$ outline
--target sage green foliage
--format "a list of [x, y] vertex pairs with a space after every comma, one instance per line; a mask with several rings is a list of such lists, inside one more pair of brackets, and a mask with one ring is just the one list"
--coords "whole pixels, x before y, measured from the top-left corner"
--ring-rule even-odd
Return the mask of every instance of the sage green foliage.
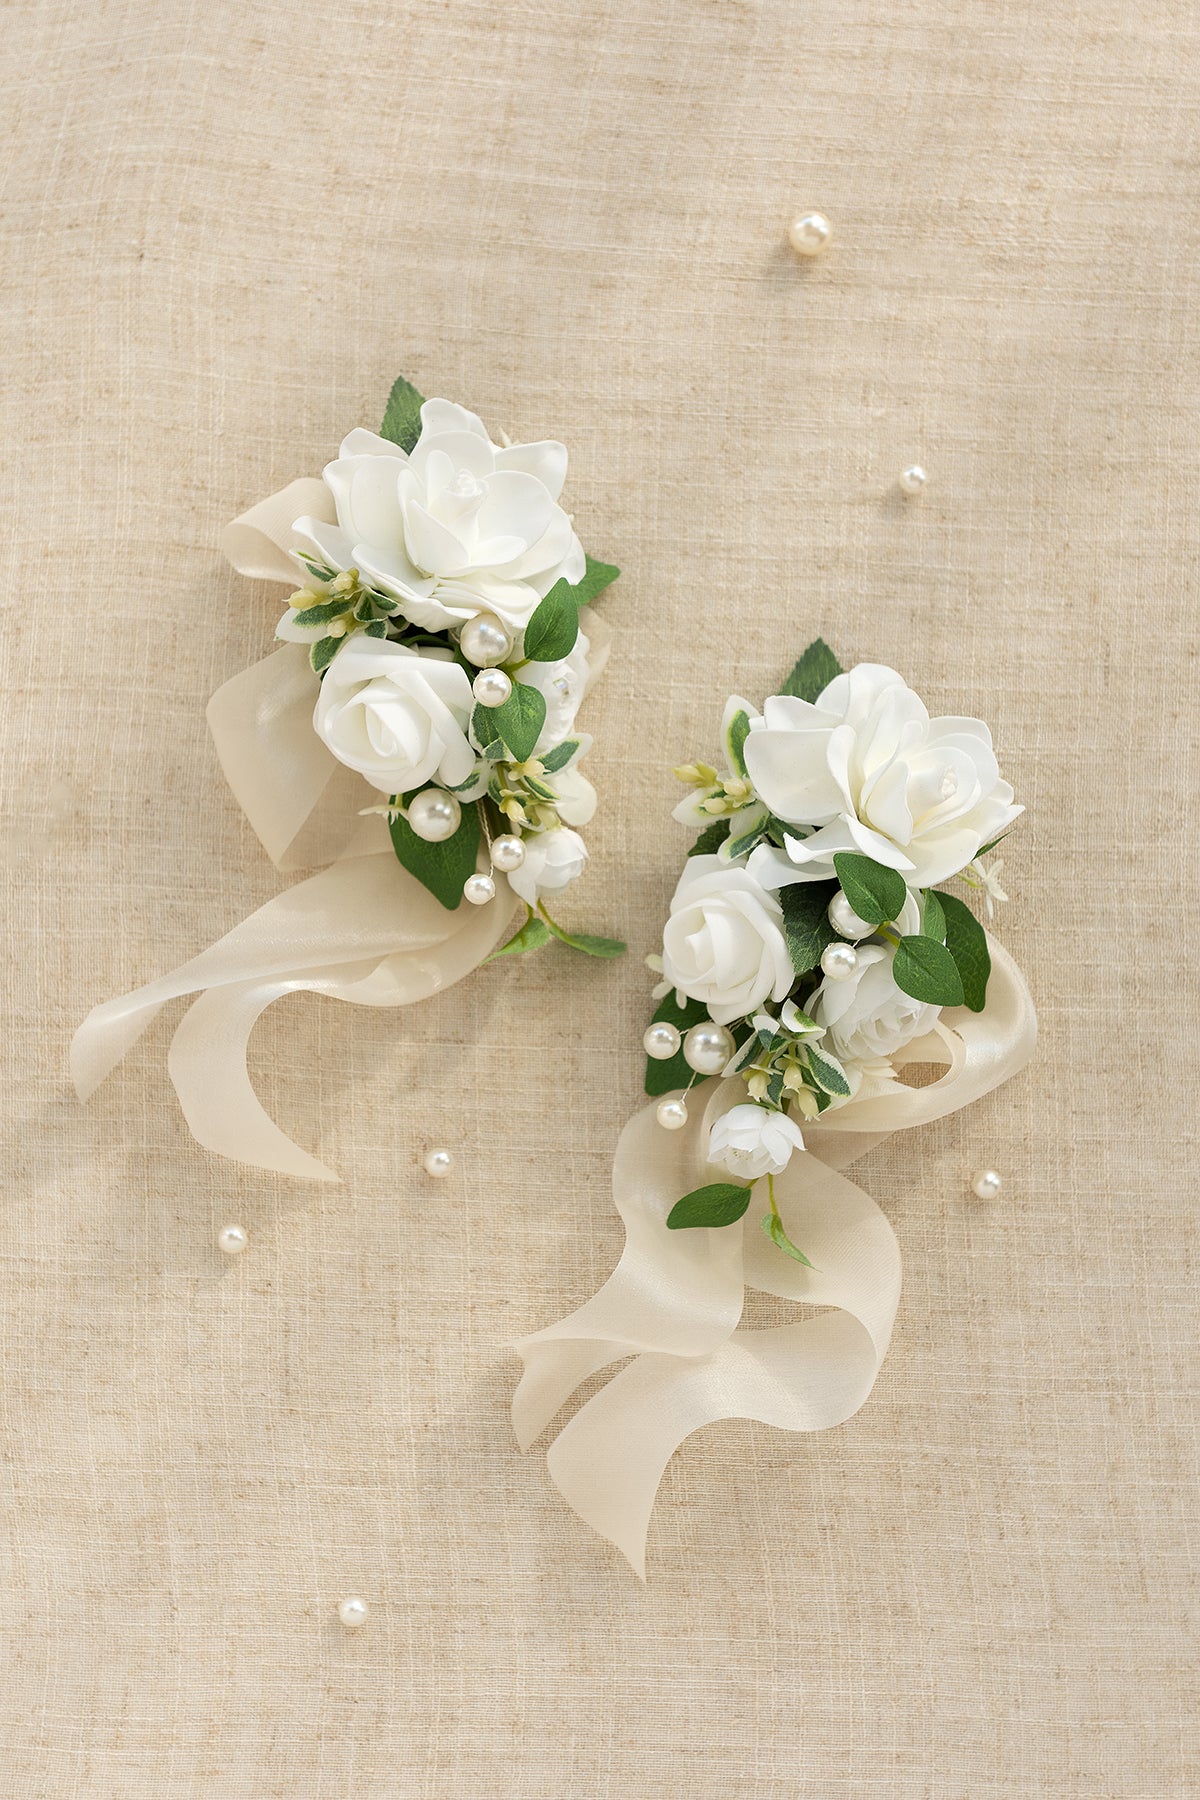
[[808, 1268], [815, 1268], [811, 1262], [788, 1237], [778, 1213], [769, 1213], [761, 1220], [761, 1226], [766, 1235], [782, 1250], [799, 1263]]
[[828, 905], [838, 885], [833, 882], [792, 883], [779, 890], [778, 897], [784, 915], [784, 935], [796, 975], [806, 974], [818, 965], [823, 950], [839, 937], [827, 917]]
[[536, 608], [524, 630], [523, 653], [527, 660], [546, 662], [559, 661], [569, 655], [577, 640], [579, 628], [579, 603], [574, 589], [564, 580], [559, 580], [549, 591]]
[[603, 959], [610, 959], [622, 956], [628, 947], [624, 941], [591, 934], [570, 933], [560, 926], [541, 907], [540, 915], [549, 930], [557, 939], [570, 947], [590, 956]]
[[546, 701], [541, 691], [523, 683], [514, 682], [511, 695], [501, 706], [493, 708], [476, 706], [472, 722], [473, 735], [483, 751], [488, 754], [492, 745], [499, 743], [506, 747], [512, 761], [523, 762], [531, 757], [545, 721]]
[[779, 691], [780, 695], [791, 696], [813, 704], [828, 684], [843, 671], [834, 653], [822, 638], [816, 638], [799, 658]]
[[[647, 1057], [644, 1087], [648, 1096], [657, 1097], [688, 1086], [693, 1078], [693, 1072], [684, 1060], [682, 1046], [675, 1056], [665, 1061]], [[663, 1021], [676, 1025], [683, 1035], [691, 1026], [708, 1018], [707, 1008], [702, 1002], [689, 998], [683, 1007], [678, 1006], [673, 989], [658, 1005], [651, 1022]]]
[[843, 892], [848, 902], [864, 921], [873, 925], [879, 925], [897, 919], [903, 910], [907, 896], [907, 888], [902, 874], [860, 853], [840, 852], [834, 855], [834, 865]]
[[402, 377], [398, 377], [391, 388], [380, 430], [381, 436], [396, 444], [409, 455], [412, 451], [420, 435], [421, 427], [420, 409], [425, 399], [414, 386]]
[[963, 984], [955, 960], [948, 949], [929, 936], [911, 935], [901, 938], [893, 960], [893, 978], [901, 990], [922, 1002], [940, 1006], [958, 1006], [964, 1003]]
[[716, 820], [702, 830], [687, 851], [688, 858], [699, 855], [715, 854], [729, 835], [731, 823], [728, 818]]
[[397, 816], [389, 822], [389, 829], [395, 854], [404, 867], [449, 910], [455, 910], [462, 903], [464, 882], [475, 872], [480, 833], [478, 804], [463, 806], [460, 826], [451, 838], [443, 842], [430, 842], [418, 837], [403, 817]]
[[540, 948], [553, 941], [553, 935], [546, 923], [533, 912], [532, 908], [527, 907], [525, 922], [514, 935], [484, 960], [489, 962], [502, 956], [523, 954]]
[[964, 1004], [975, 1013], [984, 1010], [991, 969], [991, 960], [985, 930], [967, 906], [955, 896], [942, 892], [938, 895], [944, 914], [947, 949], [953, 958], [961, 978]]
[[719, 1228], [733, 1224], [743, 1217], [749, 1207], [750, 1187], [728, 1183], [716, 1183], [693, 1190], [677, 1201], [668, 1215], [666, 1222], [669, 1229]]

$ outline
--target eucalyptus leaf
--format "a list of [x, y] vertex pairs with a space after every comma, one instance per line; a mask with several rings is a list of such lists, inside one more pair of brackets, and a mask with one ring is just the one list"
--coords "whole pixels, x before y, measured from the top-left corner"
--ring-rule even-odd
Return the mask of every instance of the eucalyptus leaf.
[[729, 1227], [743, 1217], [749, 1206], [751, 1188], [730, 1183], [715, 1183], [693, 1190], [674, 1204], [665, 1222], [670, 1230]]
[[525, 628], [523, 638], [523, 655], [529, 660], [543, 662], [558, 661], [568, 656], [575, 644], [579, 629], [579, 606], [572, 588], [564, 579], [554, 585], [540, 602]]
[[817, 967], [823, 950], [839, 936], [828, 920], [828, 906], [838, 884], [831, 882], [804, 882], [791, 884], [780, 889], [777, 896], [784, 914], [784, 934], [794, 970], [798, 976]]
[[832, 680], [843, 671], [834, 653], [822, 638], [817, 638], [804, 651], [779, 690], [780, 695], [795, 697], [813, 703]]
[[525, 683], [516, 682], [508, 699], [500, 707], [490, 708], [476, 705], [471, 725], [477, 742], [487, 754], [494, 743], [499, 742], [506, 746], [512, 760], [523, 762], [531, 756], [544, 724], [546, 712], [546, 699], [539, 690]]
[[699, 834], [687, 852], [688, 857], [712, 854], [716, 853], [729, 835], [732, 822], [727, 818], [721, 818], [706, 826]]
[[921, 926], [921, 934], [932, 938], [942, 943], [946, 942], [947, 931], [945, 915], [938, 892], [928, 888], [924, 893]]
[[775, 1213], [768, 1213], [761, 1221], [762, 1229], [782, 1251], [807, 1268], [813, 1269], [814, 1265], [789, 1239], [780, 1218]]
[[397, 816], [388, 824], [395, 855], [404, 867], [449, 910], [456, 910], [462, 901], [464, 882], [475, 872], [480, 833], [478, 805], [463, 805], [460, 825], [452, 837], [442, 842], [430, 842], [417, 836], [404, 817]]
[[991, 969], [991, 959], [985, 930], [967, 906], [955, 896], [941, 892], [939, 898], [945, 915], [946, 947], [956, 964], [962, 983], [964, 1004], [975, 1013], [984, 1010]]
[[531, 909], [527, 909], [527, 916], [524, 924], [511, 938], [485, 958], [485, 963], [503, 956], [523, 954], [544, 946], [553, 941], [553, 935], [544, 921], [535, 915]]
[[910, 935], [902, 938], [895, 952], [892, 974], [897, 986], [904, 992], [924, 1003], [940, 1006], [958, 1006], [964, 1003], [963, 983], [954, 959], [946, 947], [925, 935]]
[[420, 435], [421, 429], [420, 409], [425, 400], [417, 389], [403, 377], [398, 377], [390, 392], [380, 430], [381, 436], [396, 444], [407, 453], [411, 453]]
[[907, 897], [907, 888], [902, 874], [856, 852], [840, 852], [834, 855], [834, 865], [843, 892], [851, 907], [867, 923], [877, 925], [894, 920], [902, 913]]
[[[647, 1057], [644, 1085], [647, 1096], [656, 1097], [687, 1087], [694, 1074], [686, 1062], [681, 1048], [673, 1058], [662, 1060]], [[682, 1007], [677, 1003], [673, 989], [659, 1004], [652, 1017], [652, 1023], [667, 1022], [677, 1026], [682, 1036], [691, 1026], [709, 1018], [707, 1008], [703, 1003], [689, 997]]]

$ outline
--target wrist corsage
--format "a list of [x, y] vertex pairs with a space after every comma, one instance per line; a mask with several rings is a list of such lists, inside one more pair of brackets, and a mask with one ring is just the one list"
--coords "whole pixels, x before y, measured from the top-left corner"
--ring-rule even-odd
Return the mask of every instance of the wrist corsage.
[[[426, 400], [403, 378], [392, 387], [380, 433], [354, 429], [320, 479], [301, 478], [228, 526], [222, 547], [239, 573], [295, 588], [274, 633], [284, 646], [222, 687], [207, 709], [217, 751], [230, 786], [272, 859], [283, 871], [323, 865], [176, 973], [95, 1009], [75, 1036], [71, 1063], [81, 1097], [91, 1094], [170, 997], [200, 993], [174, 1037], [168, 1066], [191, 1130], [208, 1149], [286, 1173], [334, 1178], [267, 1118], [245, 1072], [248, 1033], [263, 1008], [282, 993], [304, 988], [371, 1005], [399, 1005], [447, 987], [492, 955], [524, 953], [555, 940], [596, 957], [621, 954], [620, 941], [566, 930], [547, 904], [583, 872], [596, 793], [579, 766], [592, 741], [575, 728], [580, 702], [607, 660], [608, 633], [589, 606], [619, 572], [586, 556], [560, 500], [568, 457], [561, 443], [494, 444], [476, 414], [446, 400]], [[525, 909], [521, 926], [502, 943], [516, 901]]]
[[[617, 1150], [613, 1191], [627, 1228], [627, 1247], [609, 1282], [584, 1308], [520, 1346], [527, 1367], [513, 1409], [519, 1438], [531, 1443], [586, 1375], [633, 1354], [633, 1360], [577, 1413], [549, 1450], [551, 1474], [574, 1508], [642, 1570], [647, 1526], [662, 1469], [686, 1434], [718, 1417], [747, 1416], [799, 1431], [840, 1424], [863, 1404], [883, 1360], [899, 1298], [900, 1258], [892, 1230], [871, 1197], [839, 1173], [892, 1132], [945, 1116], [1000, 1085], [1029, 1061], [1037, 1029], [1032, 1002], [1017, 969], [967, 903], [980, 898], [988, 919], [1004, 896], [993, 851], [1023, 810], [1000, 774], [987, 725], [970, 718], [933, 718], [895, 670], [867, 663], [845, 672], [819, 639], [760, 711], [736, 696], [724, 711], [725, 772], [698, 762], [675, 771], [690, 790], [674, 816], [699, 832], [672, 900], [656, 970], [660, 1003], [646, 1032], [647, 1091], [658, 1102], [628, 1124]], [[740, 1327], [747, 1285], [829, 1311], [765, 1332]]]

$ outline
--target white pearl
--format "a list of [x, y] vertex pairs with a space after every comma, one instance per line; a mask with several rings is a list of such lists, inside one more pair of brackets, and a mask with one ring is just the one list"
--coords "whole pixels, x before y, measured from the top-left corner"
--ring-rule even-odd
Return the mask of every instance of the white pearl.
[[465, 881], [463, 891], [464, 897], [470, 904], [478, 906], [486, 905], [496, 897], [496, 884], [488, 874], [476, 873]]
[[249, 1240], [247, 1231], [241, 1225], [228, 1225], [218, 1232], [218, 1246], [223, 1253], [229, 1256], [240, 1254], [247, 1248]]
[[988, 1168], [979, 1171], [973, 1176], [971, 1186], [974, 1193], [980, 1200], [994, 1200], [999, 1196], [1002, 1186], [1002, 1178], [995, 1169]]
[[843, 893], [839, 891], [830, 902], [828, 909], [828, 918], [833, 927], [844, 937], [860, 940], [871, 935], [875, 928], [857, 914]]
[[513, 646], [512, 635], [501, 621], [491, 614], [483, 613], [463, 625], [459, 639], [460, 649], [467, 660], [478, 667], [488, 667], [503, 662], [510, 653]]
[[665, 1129], [672, 1131], [681, 1129], [688, 1123], [688, 1114], [685, 1101], [680, 1098], [671, 1098], [661, 1101], [656, 1110], [656, 1116], [659, 1124]]
[[726, 1028], [711, 1021], [704, 1021], [690, 1028], [683, 1041], [683, 1055], [690, 1068], [702, 1075], [716, 1075], [723, 1071], [733, 1054], [735, 1046], [732, 1035]]
[[480, 705], [489, 708], [495, 708], [504, 704], [512, 694], [512, 683], [509, 677], [501, 668], [485, 668], [475, 678], [472, 685], [473, 696]]
[[798, 218], [789, 227], [788, 236], [792, 247], [798, 254], [811, 257], [817, 255], [826, 247], [832, 235], [832, 229], [827, 219], [819, 213], [814, 212]]
[[836, 982], [848, 979], [855, 973], [858, 961], [856, 952], [851, 945], [838, 942], [827, 946], [821, 955], [821, 967], [826, 977], [830, 980]]
[[366, 1621], [368, 1614], [367, 1604], [360, 1598], [352, 1596], [344, 1599], [338, 1605], [338, 1617], [344, 1627], [353, 1629], [362, 1626]]
[[436, 787], [430, 787], [416, 794], [407, 806], [407, 821], [416, 836], [427, 842], [443, 842], [453, 837], [459, 828], [462, 815], [460, 802], [453, 794]]
[[899, 486], [906, 495], [913, 496], [919, 494], [926, 484], [928, 478], [925, 469], [918, 465], [913, 465], [903, 470], [899, 478]]
[[519, 836], [505, 834], [497, 837], [492, 841], [490, 853], [492, 865], [503, 873], [510, 873], [520, 868], [525, 860], [525, 848]]
[[677, 1026], [665, 1021], [659, 1021], [651, 1024], [644, 1033], [643, 1044], [647, 1055], [654, 1060], [668, 1060], [677, 1054], [682, 1040]]
[[446, 1176], [451, 1172], [453, 1161], [451, 1153], [448, 1149], [440, 1147], [429, 1150], [422, 1161], [426, 1173], [431, 1177], [440, 1178]]

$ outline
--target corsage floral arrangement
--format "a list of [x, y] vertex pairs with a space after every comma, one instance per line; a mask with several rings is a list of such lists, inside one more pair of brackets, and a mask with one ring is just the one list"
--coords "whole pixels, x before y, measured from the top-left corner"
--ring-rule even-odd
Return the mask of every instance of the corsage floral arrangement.
[[700, 830], [671, 902], [661, 956], [648, 959], [661, 976], [660, 1005], [645, 1035], [648, 1094], [670, 1096], [657, 1108], [660, 1125], [677, 1130], [687, 1124], [687, 1091], [700, 1076], [737, 1077], [746, 1097], [716, 1118], [709, 1133], [707, 1158], [736, 1179], [703, 1185], [679, 1199], [666, 1222], [673, 1230], [730, 1225], [746, 1214], [753, 1185], [765, 1176], [769, 1206], [761, 1226], [782, 1250], [804, 1264], [809, 1258], [788, 1237], [775, 1200], [774, 1179], [804, 1145], [803, 1124], [848, 1104], [896, 1090], [902, 1069], [937, 1030], [943, 1008], [985, 1009], [991, 963], [986, 932], [962, 897], [940, 885], [954, 880], [983, 894], [989, 919], [1002, 893], [999, 862], [983, 862], [1023, 810], [999, 772], [987, 724], [967, 717], [931, 718], [917, 694], [889, 667], [863, 663], [846, 672], [819, 638], [803, 653], [780, 690], [757, 710], [739, 696], [728, 700], [723, 721], [726, 773], [699, 762], [675, 770], [690, 791], [673, 816]]

